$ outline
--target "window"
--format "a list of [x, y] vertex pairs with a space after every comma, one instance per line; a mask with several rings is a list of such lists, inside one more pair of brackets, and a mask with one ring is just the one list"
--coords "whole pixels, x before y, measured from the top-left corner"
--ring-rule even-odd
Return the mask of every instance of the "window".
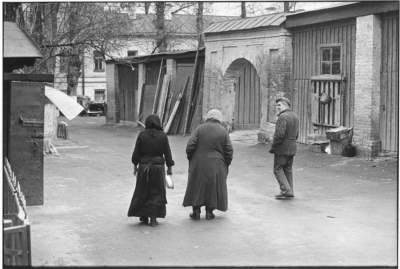
[[59, 59], [59, 65], [60, 71], [58, 72], [63, 73], [67, 73], [68, 65], [68, 57], [64, 56], [60, 56]]
[[137, 56], [138, 52], [137, 50], [128, 50], [127, 53], [128, 58], [130, 56]]
[[97, 72], [104, 72], [104, 59], [102, 53], [98, 51], [94, 51], [94, 71]]
[[98, 102], [102, 102], [105, 101], [105, 90], [103, 89], [96, 89], [94, 93], [94, 101]]
[[330, 47], [321, 47], [321, 54], [320, 58], [321, 60], [320, 68], [321, 74], [329, 74], [336, 75], [341, 74], [341, 46], [332, 46]]

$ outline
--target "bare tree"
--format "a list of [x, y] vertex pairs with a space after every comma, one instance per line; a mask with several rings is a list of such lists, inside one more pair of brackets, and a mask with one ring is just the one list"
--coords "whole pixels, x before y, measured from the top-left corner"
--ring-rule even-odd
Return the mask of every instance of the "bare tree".
[[55, 64], [55, 57], [62, 57], [67, 61], [64, 61], [67, 72], [67, 94], [76, 95], [76, 90], [81, 72], [83, 55], [85, 51], [90, 51], [95, 50], [100, 52], [103, 57], [110, 56], [112, 52], [124, 45], [124, 41], [118, 38], [126, 34], [128, 30], [128, 18], [120, 14], [118, 10], [106, 3], [81, 3], [75, 2], [41, 3], [23, 3], [24, 9], [24, 25], [22, 25], [25, 29], [41, 47], [44, 58], [38, 62], [30, 72], [55, 72], [54, 68]]
[[204, 3], [202, 2], [198, 2], [198, 5], [196, 17], [196, 26], [198, 37], [198, 47], [204, 47], [204, 39], [203, 35], [204, 22], [203, 17], [204, 7]]
[[246, 18], [247, 14], [246, 13], [246, 2], [242, 1], [241, 4], [241, 18]]
[[144, 5], [145, 10], [145, 14], [149, 14], [149, 10], [150, 8], [151, 2], [145, 2]]
[[284, 3], [284, 12], [292, 12], [292, 11], [294, 12], [295, 10], [296, 2], [291, 2], [287, 1], [285, 2]]
[[164, 2], [156, 2], [156, 14], [155, 25], [157, 33], [156, 42], [156, 46], [155, 50], [157, 47], [159, 51], [162, 52], [166, 51], [167, 47], [167, 40], [166, 42], [167, 35], [165, 27], [165, 11], [166, 3]]

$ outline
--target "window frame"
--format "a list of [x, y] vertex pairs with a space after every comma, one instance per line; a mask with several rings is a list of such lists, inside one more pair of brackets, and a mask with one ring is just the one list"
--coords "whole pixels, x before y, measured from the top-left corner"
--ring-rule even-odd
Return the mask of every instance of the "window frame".
[[[96, 50], [94, 50], [93, 53], [93, 61], [94, 67], [93, 71], [96, 72], [103, 72], [105, 71], [104, 58], [101, 54], [101, 52]], [[100, 68], [98, 68], [99, 66], [99, 60], [100, 62]]]
[[[106, 100], [106, 93], [105, 89], [95, 89], [94, 92], [94, 101], [97, 102], [105, 102]], [[100, 93], [102, 94], [104, 98], [101, 100], [96, 100], [96, 94], [99, 94]]]
[[[318, 60], [319, 74], [322, 75], [341, 75], [343, 71], [343, 44], [341, 43], [328, 43], [324, 44], [319, 44], [318, 49], [319, 49], [318, 56]], [[337, 61], [333, 61], [332, 56], [333, 58], [333, 48], [336, 48], [334, 47], [339, 47], [340, 51], [340, 59], [339, 61], [340, 65], [340, 69], [338, 74], [333, 74], [332, 71], [332, 67], [334, 62], [338, 62]], [[322, 56], [323, 49], [325, 49], [327, 48], [331, 49], [331, 56], [329, 61], [323, 61], [323, 54]], [[325, 62], [329, 62], [330, 64], [330, 73], [323, 73], [322, 70], [322, 63]]]

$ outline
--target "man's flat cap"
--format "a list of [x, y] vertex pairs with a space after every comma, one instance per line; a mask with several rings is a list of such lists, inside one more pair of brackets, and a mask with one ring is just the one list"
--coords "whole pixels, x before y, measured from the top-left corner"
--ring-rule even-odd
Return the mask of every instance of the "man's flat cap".
[[276, 103], [281, 102], [279, 101], [286, 102], [290, 107], [291, 105], [290, 100], [288, 98], [284, 97], [280, 97], [276, 99]]

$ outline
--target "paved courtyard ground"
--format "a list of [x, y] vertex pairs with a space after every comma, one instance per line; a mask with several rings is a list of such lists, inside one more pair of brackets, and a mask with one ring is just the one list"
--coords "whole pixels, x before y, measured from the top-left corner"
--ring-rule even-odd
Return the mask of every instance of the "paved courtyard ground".
[[296, 198], [290, 201], [275, 200], [274, 195], [278, 193], [278, 186], [272, 172], [273, 155], [268, 153], [269, 145], [259, 144], [248, 135], [242, 136], [238, 133], [233, 133], [234, 159], [228, 175], [228, 212], [216, 212], [216, 219], [207, 222], [203, 216], [199, 222], [191, 221], [188, 216], [190, 209], [181, 206], [186, 186], [188, 165], [185, 155], [185, 147], [188, 137], [176, 136], [169, 137], [176, 165], [174, 169], [175, 190], [167, 190], [167, 218], [159, 220], [159, 225], [155, 228], [140, 224], [137, 218], [126, 217], [135, 182], [130, 161], [135, 138], [140, 128], [126, 125], [106, 125], [103, 117], [84, 117], [69, 122], [69, 141], [57, 141], [59, 156], [51, 155], [45, 157], [44, 176], [44, 206], [27, 207], [31, 225], [33, 266], [115, 265], [150, 266], [158, 265], [173, 266], [315, 266], [330, 265], [334, 266], [353, 265], [371, 266], [382, 265], [397, 266], [397, 159], [391, 157], [379, 158], [373, 161], [310, 152], [305, 145], [299, 145], [299, 151], [294, 164], [294, 185]]

